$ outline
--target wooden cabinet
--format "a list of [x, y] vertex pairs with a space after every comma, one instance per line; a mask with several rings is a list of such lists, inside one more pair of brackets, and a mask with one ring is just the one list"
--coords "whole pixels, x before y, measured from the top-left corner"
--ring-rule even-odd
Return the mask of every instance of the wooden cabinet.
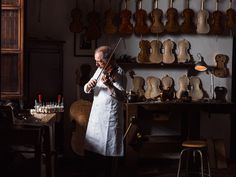
[[[170, 105], [169, 107], [168, 104], [151, 104], [143, 102], [137, 103], [126, 103], [125, 106], [126, 117], [125, 122], [125, 126], [128, 131], [125, 140], [126, 159], [128, 163], [133, 163], [139, 158], [172, 158], [176, 158], [176, 155], [180, 148], [181, 143], [184, 138], [186, 130], [183, 130], [182, 123], [182, 117], [181, 112], [175, 110], [175, 108], [170, 109]], [[132, 125], [130, 129], [127, 128]], [[133, 124], [129, 123], [133, 122]]]
[[0, 72], [0, 93], [1, 99], [21, 99], [23, 96], [23, 59], [24, 53], [23, 41], [24, 9], [24, 0], [2, 0], [1, 3], [1, 49]]
[[62, 94], [63, 90], [63, 47], [64, 41], [44, 40], [35, 39], [31, 39], [26, 41], [26, 55], [27, 61], [26, 65], [28, 69], [27, 70], [26, 83], [27, 107], [33, 108], [34, 104], [34, 100], [37, 99], [37, 94], [42, 94], [43, 102], [48, 102], [57, 101], [57, 95]]

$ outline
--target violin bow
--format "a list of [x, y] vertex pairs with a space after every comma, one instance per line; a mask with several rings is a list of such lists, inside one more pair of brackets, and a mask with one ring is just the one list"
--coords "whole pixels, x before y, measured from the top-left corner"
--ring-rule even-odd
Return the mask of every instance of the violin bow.
[[110, 55], [108, 60], [106, 64], [102, 70], [100, 72], [96, 80], [100, 77], [101, 73], [104, 73], [102, 72], [106, 69], [110, 62], [113, 55], [119, 44], [122, 39], [123, 38], [119, 38], [119, 39], [115, 47]]

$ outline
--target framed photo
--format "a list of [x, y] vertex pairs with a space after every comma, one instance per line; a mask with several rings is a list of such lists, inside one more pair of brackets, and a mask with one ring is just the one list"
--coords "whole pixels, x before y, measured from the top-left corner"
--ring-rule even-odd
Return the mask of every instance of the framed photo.
[[74, 56], [79, 57], [90, 57], [94, 55], [94, 50], [96, 49], [97, 45], [97, 41], [95, 40], [87, 40], [85, 34], [83, 33], [74, 33]]

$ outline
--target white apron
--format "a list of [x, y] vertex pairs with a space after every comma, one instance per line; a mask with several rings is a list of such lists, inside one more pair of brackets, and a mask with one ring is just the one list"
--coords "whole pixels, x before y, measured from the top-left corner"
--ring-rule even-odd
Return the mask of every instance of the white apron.
[[[93, 103], [90, 114], [89, 120], [85, 137], [85, 149], [106, 156], [124, 156], [123, 139], [123, 130], [124, 126], [123, 109], [123, 98], [125, 91], [126, 83], [126, 79], [124, 71], [118, 67], [118, 71], [116, 75], [115, 80], [113, 84], [116, 88], [113, 93], [109, 92], [108, 88], [102, 83], [100, 79], [98, 79], [96, 87], [94, 89], [94, 96]], [[99, 67], [91, 79], [96, 79], [101, 70]], [[86, 83], [85, 87], [86, 89], [87, 85]]]

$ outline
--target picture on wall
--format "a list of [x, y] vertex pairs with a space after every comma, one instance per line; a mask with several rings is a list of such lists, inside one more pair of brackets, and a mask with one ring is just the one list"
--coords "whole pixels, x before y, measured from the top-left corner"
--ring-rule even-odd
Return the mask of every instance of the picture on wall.
[[74, 56], [79, 57], [90, 57], [94, 55], [94, 51], [97, 46], [97, 41], [95, 40], [87, 40], [85, 34], [86, 33], [74, 33]]

